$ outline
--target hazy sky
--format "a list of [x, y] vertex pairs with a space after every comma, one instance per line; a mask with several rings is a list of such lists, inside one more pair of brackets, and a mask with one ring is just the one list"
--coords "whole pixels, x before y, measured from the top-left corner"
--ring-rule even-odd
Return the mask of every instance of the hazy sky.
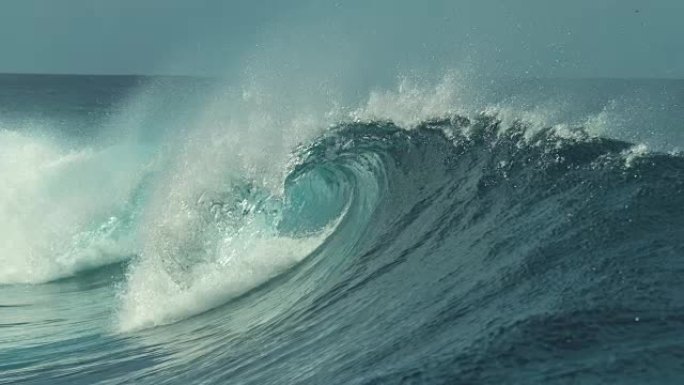
[[387, 72], [466, 67], [492, 75], [576, 77], [684, 77], [684, 0], [383, 0], [291, 1], [145, 0], [4, 0], [0, 4], [0, 72], [59, 73], [157, 73], [223, 75], [255, 67], [259, 71], [287, 68], [316, 72], [334, 68], [337, 72], [354, 71], [370, 76]]

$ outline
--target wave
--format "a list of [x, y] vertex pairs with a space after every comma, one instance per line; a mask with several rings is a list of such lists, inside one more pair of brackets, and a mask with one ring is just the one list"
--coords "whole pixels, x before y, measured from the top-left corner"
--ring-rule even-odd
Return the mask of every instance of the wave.
[[[682, 210], [684, 185], [684, 157], [646, 152], [627, 142], [591, 136], [581, 129], [554, 128], [532, 129], [521, 122], [504, 126], [497, 117], [482, 115], [471, 118], [452, 116], [422, 122], [409, 131], [391, 122], [354, 122], [340, 124], [299, 149], [278, 196], [256, 189], [237, 188], [250, 209], [241, 212], [239, 231], [246, 232], [221, 243], [243, 256], [225, 270], [220, 265], [226, 251], [202, 247], [202, 258], [182, 259], [181, 273], [175, 263], [144, 255], [129, 277], [123, 301], [147, 297], [149, 303], [119, 312], [123, 332], [186, 319], [154, 334], [164, 341], [167, 333], [196, 343], [198, 329], [208, 336], [206, 346], [177, 356], [177, 376], [199, 356], [206, 367], [222, 369], [204, 374], [193, 371], [191, 377], [219, 382], [231, 378], [264, 383], [277, 372], [283, 382], [349, 382], [360, 373], [370, 373], [369, 381], [393, 383], [415, 379], [440, 382], [450, 378], [497, 383], [509, 377], [506, 369], [524, 358], [533, 369], [575, 353], [589, 357], [597, 348], [619, 351], [624, 341], [649, 335], [649, 352], [665, 357], [681, 307], [672, 302], [682, 289], [678, 276], [684, 247], [678, 235], [684, 225]], [[332, 371], [299, 373], [285, 368], [310, 360]], [[161, 273], [177, 279], [171, 287], [146, 283], [140, 292], [138, 284]], [[643, 349], [616, 356], [616, 368], [642, 359]], [[233, 214], [234, 200], [219, 199], [220, 223]], [[240, 372], [256, 356], [267, 366], [264, 370]], [[194, 210], [212, 213], [212, 205], [201, 195]], [[230, 352], [212, 348], [217, 338], [231, 343]], [[604, 364], [600, 359], [584, 363], [590, 369]], [[649, 364], [665, 370], [666, 362]], [[177, 253], [175, 257], [186, 258], [193, 253]], [[147, 269], [148, 259], [160, 264]], [[262, 241], [276, 247], [264, 250]]]
[[[435, 249], [458, 238], [463, 253], [472, 255], [486, 244], [498, 251], [502, 242], [521, 249], [544, 246], [542, 239], [562, 235], [596, 247], [607, 240], [585, 238], [580, 231], [599, 226], [595, 223], [576, 223], [574, 218], [585, 210], [594, 210], [600, 221], [612, 221], [638, 195], [642, 173], [663, 172], [648, 166], [661, 161], [681, 172], [682, 160], [679, 156], [653, 154], [631, 143], [591, 136], [584, 128], [540, 127], [518, 121], [507, 124], [495, 115], [484, 114], [469, 118], [458, 115], [423, 121], [406, 130], [390, 121], [340, 123], [298, 150], [277, 193], [254, 181], [227, 174], [201, 188], [185, 190], [185, 183], [176, 179], [163, 190], [163, 215], [156, 214], [146, 230], [140, 258], [132, 264], [119, 313], [119, 330], [126, 331], [175, 322], [219, 306], [254, 289], [286, 271], [299, 269], [304, 260], [312, 259], [332, 270], [341, 260], [348, 264], [371, 251], [399, 247], [393, 254], [412, 252], [430, 242]], [[514, 236], [512, 231], [522, 225], [524, 236]], [[405, 250], [393, 243], [400, 241], [413, 246]], [[504, 228], [494, 224], [501, 220], [512, 222]]]
[[[0, 189], [0, 210], [12, 222], [0, 231], [3, 262], [11, 268], [0, 272], [0, 283], [38, 283], [73, 275], [87, 277], [83, 270], [124, 260], [125, 277], [117, 287], [115, 326], [104, 333], [117, 365], [131, 365], [125, 374], [106, 372], [103, 376], [126, 382], [145, 382], [153, 370], [156, 380], [268, 383], [277, 372], [281, 382], [352, 382], [363, 372], [369, 382], [433, 381], [500, 382], [511, 379], [506, 369], [524, 362], [531, 372], [575, 353], [588, 372], [607, 363], [595, 356], [600, 349], [620, 352], [607, 365], [638, 368], [645, 351], [663, 358], [682, 322], [680, 304], [684, 217], [684, 157], [592, 134], [592, 128], [546, 125], [497, 111], [466, 115], [443, 109], [399, 107], [403, 116], [383, 112], [388, 100], [380, 94], [366, 108], [324, 130], [310, 132], [293, 151], [291, 141], [275, 147], [260, 136], [247, 147], [239, 130], [227, 139], [199, 129], [165, 149], [122, 145], [71, 151], [55, 141], [2, 131], [0, 164], [12, 182]], [[329, 368], [328, 372], [288, 370], [303, 363]], [[666, 372], [667, 360], [646, 364]], [[624, 341], [636, 341], [643, 347], [624, 350]], [[544, 377], [544, 381], [563, 381], [556, 373]], [[520, 382], [540, 382], [521, 373]], [[201, 358], [203, 371], [192, 370]]]

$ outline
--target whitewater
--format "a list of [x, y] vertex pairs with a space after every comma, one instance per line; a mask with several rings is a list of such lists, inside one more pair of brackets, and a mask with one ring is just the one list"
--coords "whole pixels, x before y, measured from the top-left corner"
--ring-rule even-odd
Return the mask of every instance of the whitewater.
[[161, 77], [0, 75], [0, 299], [0, 384], [59, 384], [318, 383], [322, 384], [437, 383], [621, 383], [678, 383], [682, 378], [684, 310], [684, 179], [683, 82], [672, 80], [502, 80], [484, 84], [451, 73], [434, 82], [404, 77], [388, 88], [375, 87], [353, 101], [327, 90], [306, 97], [260, 84], [234, 85], [218, 79]]

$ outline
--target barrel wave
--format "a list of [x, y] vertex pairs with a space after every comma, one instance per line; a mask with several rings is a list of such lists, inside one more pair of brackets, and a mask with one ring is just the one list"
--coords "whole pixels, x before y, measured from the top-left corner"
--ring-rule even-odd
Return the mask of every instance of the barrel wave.
[[[291, 150], [281, 179], [259, 179], [259, 170], [205, 163], [193, 153], [170, 162], [157, 159], [148, 146], [109, 147], [88, 153], [59, 150], [59, 146], [3, 130], [3, 146], [22, 149], [23, 163], [39, 174], [10, 173], [10, 187], [0, 190], [0, 209], [15, 225], [3, 227], [1, 294], [0, 383], [99, 383], [116, 384], [227, 383], [254, 384], [279, 383], [361, 384], [430, 383], [675, 383], [681, 376], [684, 280], [684, 159], [680, 154], [649, 151], [629, 142], [591, 134], [579, 127], [555, 126], [536, 128], [524, 120], [507, 121], [496, 114], [443, 114], [408, 127], [392, 120], [354, 119], [336, 123]], [[86, 186], [75, 201], [61, 186], [64, 182]], [[49, 226], [41, 225], [42, 212], [53, 215]], [[18, 199], [37, 199], [30, 211]], [[130, 162], [121, 163], [115, 151], [125, 151]]]

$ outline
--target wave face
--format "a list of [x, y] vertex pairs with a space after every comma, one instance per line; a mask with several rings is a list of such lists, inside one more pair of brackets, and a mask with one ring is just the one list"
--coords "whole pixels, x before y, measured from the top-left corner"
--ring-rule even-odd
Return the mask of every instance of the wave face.
[[234, 163], [238, 151], [214, 149], [193, 142], [171, 161], [152, 154], [149, 146], [116, 145], [98, 149], [66, 151], [62, 144], [2, 130], [0, 166], [10, 182], [0, 187], [0, 209], [6, 221], [0, 231], [0, 377], [4, 383], [103, 383], [120, 384], [253, 383], [369, 383], [676, 383], [681, 377], [684, 280], [684, 159], [681, 155], [646, 151], [643, 147], [564, 126], [535, 127], [522, 120], [507, 121], [497, 114], [480, 113], [469, 116], [447, 113], [436, 119], [420, 119], [409, 129], [391, 120], [342, 121], [302, 142], [290, 155], [281, 178], [259, 180], [260, 170]]

